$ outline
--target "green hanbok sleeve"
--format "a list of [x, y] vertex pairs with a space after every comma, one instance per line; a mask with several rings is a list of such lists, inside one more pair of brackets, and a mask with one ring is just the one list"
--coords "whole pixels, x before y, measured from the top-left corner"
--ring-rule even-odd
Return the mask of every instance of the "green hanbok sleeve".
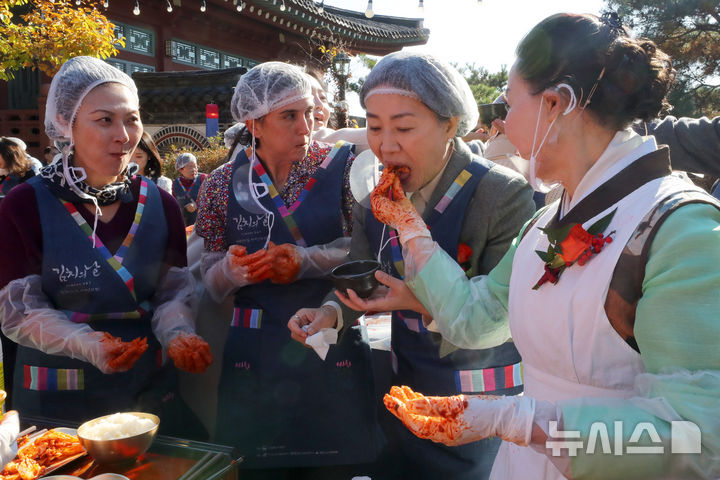
[[[643, 295], [638, 304], [634, 332], [647, 373], [636, 377], [634, 397], [627, 399], [598, 399], [586, 398], [560, 403], [564, 431], [579, 431], [583, 447], [571, 460], [572, 478], [622, 479], [633, 478], [720, 478], [720, 211], [708, 204], [692, 204], [680, 208], [670, 215], [658, 231], [650, 250], [643, 286]], [[594, 453], [588, 453], [590, 442], [594, 442]], [[603, 451], [604, 436], [607, 444]]]
[[468, 279], [462, 267], [438, 246], [430, 259], [415, 277], [406, 282], [409, 287], [420, 301], [431, 314], [438, 330], [447, 341], [461, 348], [482, 349], [494, 347], [503, 343], [510, 339], [510, 334], [507, 313], [509, 285], [513, 258], [520, 237], [516, 237], [513, 241], [508, 251], [494, 269], [487, 275], [481, 275]]

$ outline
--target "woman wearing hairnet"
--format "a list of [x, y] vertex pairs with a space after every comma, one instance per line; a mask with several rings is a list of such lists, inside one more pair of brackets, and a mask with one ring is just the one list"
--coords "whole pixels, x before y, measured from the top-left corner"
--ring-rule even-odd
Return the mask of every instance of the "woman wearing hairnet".
[[186, 226], [194, 225], [197, 215], [197, 199], [203, 183], [208, 175], [204, 173], [198, 173], [198, 169], [197, 158], [191, 153], [185, 152], [178, 155], [175, 163], [175, 167], [179, 174], [173, 183], [172, 188], [173, 194], [182, 208], [184, 218]]
[[629, 128], [634, 120], [654, 118], [664, 105], [675, 74], [669, 57], [650, 41], [631, 37], [616, 15], [556, 14], [537, 24], [517, 46], [517, 60], [509, 72], [507, 136], [530, 163], [530, 181], [536, 189], [547, 190], [553, 182], [564, 185], [562, 198], [544, 208], [525, 226], [506, 255], [490, 274], [469, 280], [434, 242], [422, 221], [404, 197], [378, 198], [373, 210], [387, 223], [399, 227], [407, 266], [406, 284], [428, 310], [445, 338], [469, 347], [483, 346], [488, 338], [511, 334], [523, 359], [525, 386], [524, 396], [490, 397], [472, 396], [428, 397], [394, 388], [384, 402], [419, 437], [454, 445], [496, 436], [504, 439], [493, 468], [492, 479], [535, 479], [720, 478], [720, 360], [718, 311], [720, 307], [720, 204], [697, 186], [671, 174], [671, 152], [652, 137], [642, 137]]
[[[532, 191], [520, 175], [473, 155], [461, 139], [477, 121], [477, 106], [467, 83], [455, 69], [436, 58], [427, 55], [399, 52], [384, 57], [371, 71], [361, 91], [361, 102], [366, 109], [368, 124], [368, 141], [372, 150], [385, 167], [406, 167], [408, 171], [398, 174], [398, 188], [408, 192], [415, 208], [430, 227], [433, 239], [453, 258], [458, 258], [469, 276], [487, 273], [499, 262], [522, 225], [533, 213]], [[522, 391], [519, 355], [508, 337], [491, 339], [481, 350], [458, 349], [442, 341], [440, 335], [429, 331], [422, 323], [422, 309], [414, 311], [411, 305], [386, 303], [380, 311], [392, 310], [392, 338], [393, 382], [437, 395], [468, 393], [516, 394]], [[392, 478], [463, 479], [487, 478], [500, 441], [492, 439], [461, 447], [448, 447], [417, 439], [398, 422], [391, 419], [396, 445], [392, 463], [398, 469]], [[358, 206], [355, 210], [351, 254], [354, 259], [379, 257], [385, 271], [376, 274], [382, 281], [400, 283], [406, 267], [403, 263], [400, 244], [407, 240], [382, 224], [367, 207]], [[303, 309], [289, 324], [293, 336], [301, 342], [320, 328], [334, 326], [340, 321], [335, 309], [327, 305], [317, 309]], [[351, 325], [362, 311], [342, 310], [342, 325]], [[300, 329], [309, 323], [307, 334]]]
[[206, 287], [217, 301], [234, 294], [235, 307], [228, 334], [219, 389], [216, 441], [236, 446], [245, 456], [243, 478], [349, 478], [360, 472], [354, 464], [371, 462], [377, 454], [377, 428], [369, 345], [356, 330], [324, 359], [288, 338], [286, 323], [299, 306], [320, 302], [332, 285], [325, 276], [330, 267], [346, 261], [349, 239], [342, 236], [350, 231], [352, 202], [348, 176], [353, 157], [350, 144], [326, 145], [311, 141], [313, 104], [311, 87], [306, 75], [297, 67], [279, 62], [264, 62], [240, 77], [230, 106], [235, 120], [245, 124], [248, 149], [238, 149], [235, 158], [211, 174], [200, 194], [196, 232], [206, 240], [202, 262]]
[[[184, 226], [175, 200], [146, 178], [134, 175], [135, 166], [127, 167], [142, 132], [136, 86], [128, 75], [91, 56], [69, 59], [53, 79], [48, 96], [45, 126], [49, 138], [67, 142], [61, 161], [44, 168], [40, 175], [13, 190], [0, 205], [0, 222], [4, 227], [0, 242], [0, 320], [4, 334], [19, 345], [12, 394], [13, 404], [27, 414], [80, 422], [99, 415], [136, 408], [155, 408], [145, 402], [159, 402], [161, 380], [172, 377], [160, 365], [161, 347], [181, 370], [203, 371], [212, 360], [206, 343], [194, 334], [191, 304], [193, 280], [186, 266]], [[160, 428], [177, 434], [171, 419], [163, 420]], [[173, 400], [163, 403], [161, 417], [177, 405]]]

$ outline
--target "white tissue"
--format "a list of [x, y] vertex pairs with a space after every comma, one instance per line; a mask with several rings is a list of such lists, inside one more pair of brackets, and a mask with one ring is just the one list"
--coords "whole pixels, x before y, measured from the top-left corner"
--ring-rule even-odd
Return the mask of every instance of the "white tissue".
[[329, 346], [337, 343], [338, 333], [336, 329], [332, 328], [324, 328], [315, 334], [308, 336], [305, 343], [313, 348], [322, 360], [324, 361], [329, 350]]

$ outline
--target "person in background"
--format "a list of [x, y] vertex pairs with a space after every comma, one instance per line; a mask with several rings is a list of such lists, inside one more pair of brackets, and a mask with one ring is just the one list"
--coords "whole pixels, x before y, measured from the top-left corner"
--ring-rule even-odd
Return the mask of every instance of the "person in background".
[[416, 435], [453, 446], [497, 435], [504, 440], [493, 467], [492, 479], [535, 479], [718, 478], [720, 474], [720, 425], [717, 399], [720, 394], [720, 323], [716, 314], [720, 309], [720, 204], [701, 189], [672, 174], [669, 150], [631, 130], [632, 121], [654, 119], [665, 104], [675, 74], [669, 57], [651, 41], [632, 38], [615, 13], [602, 15], [553, 14], [535, 26], [517, 46], [517, 60], [509, 72], [507, 136], [530, 163], [530, 181], [539, 189], [559, 181], [565, 189], [561, 199], [538, 212], [490, 275], [469, 279], [440, 248], [404, 198], [378, 199], [375, 213], [409, 240], [403, 244], [407, 286], [429, 312], [444, 339], [473, 349], [485, 344], [488, 337], [513, 338], [524, 363], [525, 395], [512, 397], [430, 397], [394, 388], [385, 404]]
[[66, 142], [61, 161], [44, 168], [39, 175], [12, 190], [0, 205], [0, 266], [0, 324], [5, 335], [18, 345], [12, 394], [13, 405], [29, 416], [40, 416], [79, 423], [109, 413], [139, 409], [156, 413], [161, 417], [160, 431], [181, 436], [202, 436], [202, 428], [193, 429], [193, 416], [176, 396], [175, 371], [170, 362], [160, 363], [165, 354], [179, 369], [201, 372], [213, 361], [206, 343], [194, 333], [193, 318], [194, 281], [186, 265], [185, 231], [176, 200], [140, 175], [128, 163], [142, 133], [137, 88], [130, 77], [99, 59], [80, 56], [68, 60], [51, 81], [44, 127], [49, 138]]
[[172, 182], [169, 178], [162, 175], [162, 159], [152, 138], [147, 132], [143, 132], [141, 139], [130, 160], [138, 166], [138, 174], [145, 176], [153, 181], [158, 187], [167, 192], [172, 194]]
[[366, 336], [355, 329], [323, 358], [291, 340], [285, 327], [290, 316], [302, 305], [319, 302], [331, 287], [327, 274], [331, 268], [346, 261], [352, 220], [352, 196], [349, 186], [349, 171], [354, 158], [351, 143], [331, 145], [312, 140], [314, 98], [308, 77], [299, 67], [280, 62], [268, 62], [255, 66], [238, 80], [230, 107], [235, 120], [244, 123], [243, 137], [249, 136], [232, 160], [212, 172], [201, 191], [196, 232], [206, 241], [201, 265], [205, 287], [218, 303], [232, 295], [235, 306], [232, 318], [218, 319], [230, 324], [224, 351], [222, 372], [219, 384], [216, 442], [236, 446], [245, 456], [240, 477], [244, 479], [348, 479], [361, 474], [378, 453], [381, 433], [377, 424], [370, 351]]
[[192, 153], [186, 152], [178, 155], [175, 164], [175, 168], [180, 173], [173, 183], [172, 188], [172, 192], [182, 209], [183, 216], [186, 226], [194, 225], [197, 217], [197, 200], [201, 187], [208, 175], [204, 173], [198, 173], [197, 159]]
[[0, 196], [5, 196], [16, 186], [30, 179], [36, 174], [32, 167], [32, 163], [22, 147], [15, 141], [7, 137], [0, 137]]
[[6, 139], [11, 141], [18, 145], [26, 156], [28, 157], [31, 163], [31, 167], [33, 171], [36, 175], [40, 172], [40, 170], [44, 165], [36, 158], [31, 155], [27, 152], [27, 145], [24, 141], [19, 138], [15, 137], [5, 137]]
[[320, 142], [334, 144], [340, 140], [349, 142], [355, 145], [354, 153], [357, 155], [369, 148], [366, 130], [365, 128], [350, 128], [332, 129], [329, 124], [331, 114], [328, 99], [327, 86], [319, 73], [314, 70], [310, 70], [308, 74], [312, 87], [314, 101], [313, 120], [313, 139]]
[[[473, 155], [461, 139], [477, 121], [478, 110], [469, 85], [453, 67], [432, 56], [401, 52], [381, 58], [367, 78], [359, 96], [368, 118], [368, 141], [373, 152], [387, 169], [401, 167], [407, 170], [398, 174], [395, 184], [385, 184], [384, 195], [401, 190], [411, 192], [411, 207], [430, 224], [433, 237], [452, 258], [456, 258], [470, 277], [489, 272], [505, 254], [513, 238], [535, 210], [529, 185], [519, 174]], [[335, 327], [347, 332], [362, 313], [392, 311], [392, 364], [394, 384], [405, 385], [436, 395], [471, 393], [516, 394], [523, 390], [519, 376], [520, 358], [514, 345], [505, 338], [487, 344], [480, 350], [457, 349], [442, 340], [439, 334], [428, 331], [423, 324], [424, 309], [405, 304], [386, 302], [376, 308], [372, 300], [362, 306], [339, 294], [327, 296], [322, 307], [300, 309], [287, 323], [293, 337], [301, 343], [321, 329]], [[419, 440], [394, 419], [390, 418], [389, 436], [393, 440], [388, 471], [381, 474], [380, 478], [450, 479], [487, 479], [500, 442], [495, 438], [460, 447], [448, 447]], [[375, 275], [384, 282], [401, 283], [406, 267], [401, 260], [400, 243], [407, 240], [378, 221], [361, 199], [354, 212], [351, 259], [380, 259], [383, 272]], [[337, 305], [343, 303], [351, 307], [340, 309]], [[484, 385], [481, 378], [493, 378]]]

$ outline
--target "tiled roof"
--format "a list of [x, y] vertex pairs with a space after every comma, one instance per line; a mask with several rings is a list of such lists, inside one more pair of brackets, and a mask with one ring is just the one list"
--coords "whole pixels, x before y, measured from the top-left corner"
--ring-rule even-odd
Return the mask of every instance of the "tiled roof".
[[229, 123], [233, 122], [229, 107], [235, 85], [242, 74], [246, 72], [244, 66], [230, 69], [176, 72], [133, 73], [132, 77], [138, 88], [143, 124], [175, 124], [179, 122], [185, 124], [205, 123], [205, 106], [209, 103], [216, 103], [219, 107], [220, 123]]
[[304, 25], [310, 31], [314, 30], [321, 31], [326, 29], [333, 34], [341, 36], [352, 42], [414, 45], [427, 43], [430, 31], [424, 27], [422, 19], [404, 18], [376, 15], [370, 19], [366, 18], [363, 12], [357, 12], [325, 5], [323, 13], [320, 13], [316, 2], [312, 0], [285, 0], [286, 10], [281, 12], [281, 0], [249, 0], [247, 4], [253, 7], [253, 14], [259, 10], [272, 11], [273, 14]]

